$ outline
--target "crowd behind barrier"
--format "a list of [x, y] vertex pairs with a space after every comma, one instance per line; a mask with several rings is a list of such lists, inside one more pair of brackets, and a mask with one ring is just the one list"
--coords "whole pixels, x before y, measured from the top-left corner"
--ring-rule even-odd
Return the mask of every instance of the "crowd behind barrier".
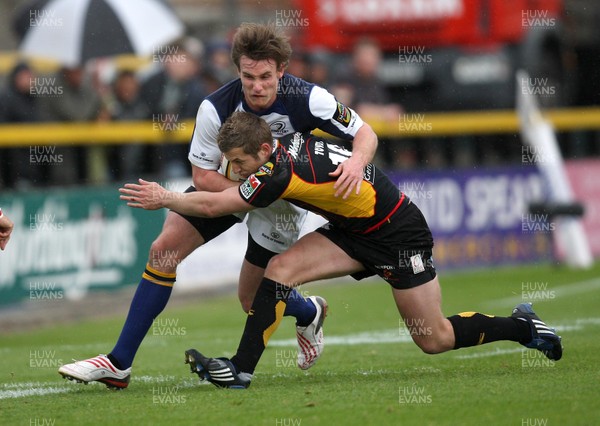
[[[60, 167], [51, 161], [32, 161], [31, 152], [37, 155], [49, 153], [35, 143], [17, 147], [10, 138], [0, 138], [0, 188], [11, 189], [46, 186], [91, 185], [134, 179], [140, 176], [159, 179], [181, 178], [190, 174], [186, 143], [175, 143], [167, 136], [173, 131], [191, 135], [197, 109], [203, 98], [237, 75], [229, 60], [229, 46], [226, 40], [212, 41], [204, 44], [193, 39], [157, 50], [145, 67], [129, 68], [98, 62], [75, 68], [59, 68], [53, 75], [40, 74], [26, 62], [19, 62], [5, 78], [0, 94], [0, 129], [2, 124], [79, 123], [121, 123], [149, 121], [152, 131], [165, 136], [163, 143], [149, 143], [125, 134], [124, 141], [95, 141], [93, 131], [84, 145], [63, 143], [58, 132], [56, 143], [43, 143], [52, 146], [52, 154], [60, 158]], [[386, 131], [381, 132], [377, 164], [389, 170], [437, 169], [450, 168], [460, 169], [522, 162], [523, 149], [516, 132], [512, 134], [491, 133], [486, 135], [455, 134], [450, 138], [435, 131], [435, 114], [405, 111], [401, 99], [393, 99], [378, 75], [383, 53], [372, 39], [364, 39], [359, 41], [345, 61], [334, 60], [332, 53], [322, 51], [309, 53], [295, 52], [287, 72], [327, 88], [342, 102], [356, 110], [366, 121], [376, 123], [376, 127], [399, 129], [395, 136]], [[583, 130], [558, 136], [566, 158], [577, 158], [600, 155], [600, 132]], [[415, 132], [425, 133], [426, 137], [405, 137]]]

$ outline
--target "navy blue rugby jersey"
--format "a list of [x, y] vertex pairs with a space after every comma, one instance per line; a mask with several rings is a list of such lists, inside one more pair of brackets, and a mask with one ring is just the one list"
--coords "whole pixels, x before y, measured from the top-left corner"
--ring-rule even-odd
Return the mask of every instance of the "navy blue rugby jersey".
[[337, 137], [348, 140], [353, 139], [363, 122], [356, 112], [337, 101], [333, 95], [323, 88], [288, 74], [284, 74], [279, 83], [276, 100], [270, 108], [260, 112], [254, 111], [245, 102], [242, 90], [242, 84], [239, 78], [231, 81], [205, 98], [198, 110], [195, 126], [190, 145], [189, 160], [195, 166], [209, 170], [217, 170], [220, 164], [221, 154], [216, 141], [219, 130], [223, 122], [235, 111], [251, 112], [261, 117], [269, 124], [274, 139], [296, 132], [308, 132], [318, 128]]
[[278, 199], [282, 199], [324, 217], [337, 227], [350, 231], [365, 234], [377, 229], [389, 220], [394, 213], [398, 211], [403, 204], [405, 197], [383, 172], [371, 163], [365, 169], [359, 195], [353, 192], [346, 200], [334, 197], [335, 191], [333, 187], [337, 179], [328, 175], [342, 162], [351, 156], [351, 151], [341, 144], [319, 138], [309, 133], [297, 133], [278, 139], [270, 160], [255, 173], [249, 176], [239, 188], [239, 194], [248, 203], [258, 208], [266, 207]]

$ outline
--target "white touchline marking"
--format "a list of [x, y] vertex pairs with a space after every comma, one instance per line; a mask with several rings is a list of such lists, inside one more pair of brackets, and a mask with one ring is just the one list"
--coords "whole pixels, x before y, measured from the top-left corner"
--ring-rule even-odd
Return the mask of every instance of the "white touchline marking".
[[[548, 285], [547, 291], [551, 292], [553, 294], [553, 298], [561, 296], [564, 297], [586, 293], [600, 289], [600, 278], [595, 278], [593, 279], [565, 284], [560, 286], [552, 287]], [[491, 300], [485, 303], [485, 306], [490, 307], [496, 307], [513, 306], [520, 303], [529, 302], [535, 303], [536, 300], [528, 300], [521, 294], [513, 296], [499, 299]], [[549, 299], [542, 298], [537, 301], [540, 302], [548, 301]]]
[[600, 325], [600, 318], [596, 318], [590, 317], [592, 318], [584, 318], [576, 319], [575, 321], [562, 324], [547, 324], [550, 328], [555, 328], [557, 332], [574, 331], [580, 331], [584, 329], [589, 325], [596, 326]]
[[[400, 329], [388, 329], [390, 330], [385, 330], [365, 332], [349, 335], [335, 336], [325, 335], [325, 345], [353, 345], [366, 344], [389, 343], [403, 343], [412, 342], [412, 339], [406, 330], [401, 333]], [[282, 347], [283, 346], [297, 346], [297, 339], [280, 339], [278, 340], [270, 340], [268, 346]]]
[[[52, 394], [66, 393], [71, 392], [75, 390], [68, 387], [56, 386], [54, 384], [48, 383], [46, 384], [41, 384], [40, 383], [41, 387], [34, 387], [22, 386], [16, 389], [12, 389], [0, 390], [0, 400], [5, 399], [25, 397], [34, 396], [40, 396]], [[27, 385], [27, 383], [23, 383], [23, 385]]]
[[[354, 334], [337, 336], [333, 335], [325, 335], [325, 342], [326, 346], [345, 345], [349, 346], [363, 344], [408, 343], [412, 341], [408, 331], [404, 329], [389, 329], [385, 330], [358, 333]], [[582, 318], [575, 320], [565, 322], [561, 324], [547, 324], [551, 327], [555, 328], [557, 332], [578, 331], [594, 326], [600, 325], [600, 318]], [[296, 346], [298, 340], [294, 339], [274, 339], [269, 341], [268, 346], [277, 347], [283, 347]]]
[[193, 387], [204, 384], [209, 384], [209, 381], [204, 382], [200, 382], [197, 376], [192, 377], [184, 379], [178, 378], [175, 376], [135, 376], [131, 378], [131, 383], [141, 382], [146, 384], [150, 383], [163, 384], [167, 383], [172, 385], [178, 388], [188, 388]]
[[[68, 383], [63, 385], [59, 385], [55, 382], [18, 382], [16, 383], [4, 383], [0, 388], [0, 400], [25, 397], [75, 392], [85, 388], [85, 384], [73, 383]], [[175, 376], [146, 376], [132, 377], [131, 382], [134, 383], [139, 382], [147, 384], [151, 383], [162, 384], [169, 383], [178, 388], [190, 388], [205, 384], [209, 384], [209, 382], [200, 382], [195, 378], [180, 379]], [[103, 384], [96, 382], [91, 382], [89, 386], [104, 386]]]
[[487, 357], [502, 355], [521, 352], [524, 350], [521, 346], [516, 348], [506, 349], [496, 348], [492, 351], [480, 352], [455, 356], [454, 358], [461, 359], [471, 359]]

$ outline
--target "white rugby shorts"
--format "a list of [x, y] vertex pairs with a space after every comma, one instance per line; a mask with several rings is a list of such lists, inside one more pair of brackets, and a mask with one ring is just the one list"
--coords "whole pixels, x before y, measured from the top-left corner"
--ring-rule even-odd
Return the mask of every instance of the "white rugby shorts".
[[247, 218], [246, 223], [250, 234], [254, 241], [262, 247], [272, 252], [281, 253], [290, 248], [292, 244], [296, 242], [307, 216], [307, 211], [296, 206], [282, 199], [276, 201], [267, 207], [253, 210], [247, 213]]

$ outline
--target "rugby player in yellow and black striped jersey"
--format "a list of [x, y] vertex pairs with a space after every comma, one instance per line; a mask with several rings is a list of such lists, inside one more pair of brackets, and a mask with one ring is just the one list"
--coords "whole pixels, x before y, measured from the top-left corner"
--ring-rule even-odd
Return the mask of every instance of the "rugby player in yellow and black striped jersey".
[[[281, 198], [321, 215], [340, 228], [349, 231], [367, 234], [387, 223], [392, 215], [398, 211], [405, 198], [385, 175], [371, 163], [365, 169], [364, 178], [360, 188], [360, 195], [352, 195], [342, 202], [337, 198], [332, 196], [336, 179], [329, 174], [336, 169], [338, 164], [348, 158], [352, 153], [343, 146], [318, 138], [308, 133], [296, 133], [279, 140], [274, 140], [273, 151], [270, 160], [240, 186], [239, 192], [243, 199], [254, 207], [264, 207]], [[238, 158], [231, 158], [230, 163], [235, 165]]]
[[264, 278], [254, 300], [237, 353], [231, 360], [224, 358], [207, 358], [194, 349], [186, 351], [186, 358], [194, 373], [220, 387], [245, 388], [249, 386], [255, 368], [269, 339], [281, 320], [290, 289], [306, 282], [347, 275], [357, 278], [378, 274], [391, 285], [395, 301], [415, 343], [426, 353], [435, 353], [502, 340], [511, 340], [541, 351], [550, 359], [559, 360], [562, 355], [561, 339], [536, 316], [529, 303], [517, 305], [510, 317], [498, 317], [472, 312], [466, 312], [446, 318], [442, 313], [440, 287], [432, 261], [433, 237], [421, 212], [380, 170], [371, 164], [366, 167], [360, 192], [351, 194], [344, 198], [335, 197], [333, 170], [351, 154], [344, 146], [307, 134], [295, 134], [273, 141], [268, 125], [260, 118], [251, 114], [240, 112], [232, 115], [222, 126], [218, 139], [219, 146], [235, 172], [247, 179], [237, 188], [231, 188], [219, 193], [196, 192], [184, 194], [172, 193], [157, 184], [140, 180], [140, 185], [128, 184], [120, 190], [129, 206], [148, 209], [169, 208], [182, 214], [212, 217], [263, 207], [282, 198], [325, 217], [329, 223], [299, 240], [287, 251], [272, 258], [266, 269]]

